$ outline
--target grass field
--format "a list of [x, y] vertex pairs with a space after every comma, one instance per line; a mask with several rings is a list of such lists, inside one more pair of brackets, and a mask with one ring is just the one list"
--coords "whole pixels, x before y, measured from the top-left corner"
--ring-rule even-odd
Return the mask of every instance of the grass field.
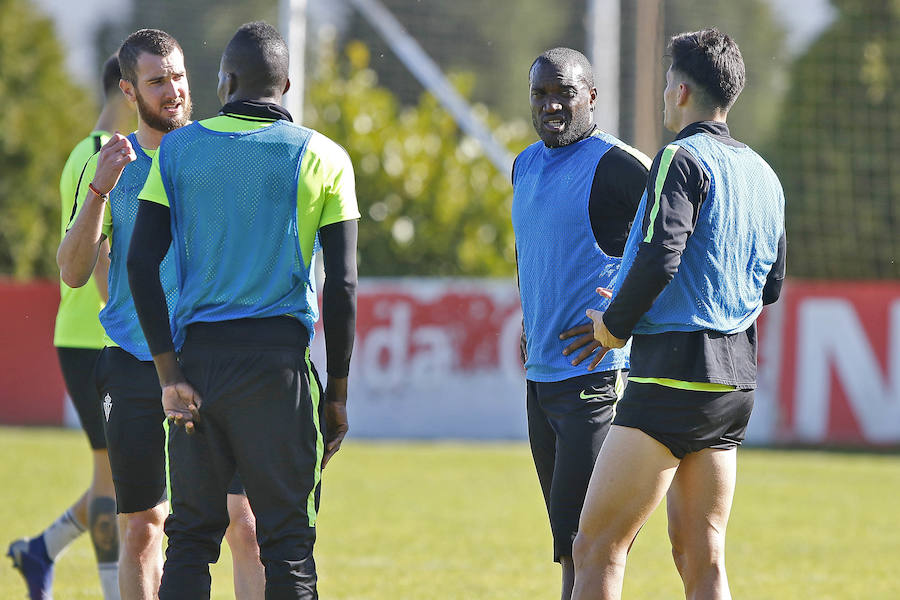
[[[526, 444], [377, 443], [350, 441], [325, 472], [317, 554], [322, 599], [386, 600], [517, 599], [557, 598], [558, 570], [550, 561], [549, 529]], [[758, 599], [847, 599], [888, 600], [900, 597], [900, 455], [743, 449], [739, 454], [739, 480], [729, 532], [728, 567], [734, 597]], [[40, 530], [78, 495], [89, 476], [87, 445], [80, 432], [45, 429], [0, 428], [2, 499], [0, 506], [0, 542]], [[627, 567], [625, 599], [665, 599], [681, 597], [680, 584], [670, 558], [663, 510], [658, 510], [637, 539]], [[100, 598], [90, 542], [83, 535], [56, 564], [56, 600]], [[0, 570], [0, 599], [24, 598], [26, 588], [6, 558]], [[213, 570], [213, 599], [232, 598], [228, 549]]]

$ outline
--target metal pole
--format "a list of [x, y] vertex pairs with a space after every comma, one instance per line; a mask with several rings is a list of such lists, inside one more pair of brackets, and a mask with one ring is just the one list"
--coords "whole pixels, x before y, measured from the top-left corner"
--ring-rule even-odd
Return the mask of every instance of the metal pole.
[[425, 88], [432, 92], [436, 98], [453, 117], [465, 133], [474, 138], [480, 143], [486, 155], [501, 173], [510, 174], [514, 157], [500, 144], [496, 141], [487, 125], [473, 113], [465, 99], [453, 88], [443, 75], [440, 69], [379, 0], [349, 0], [377, 31], [407, 68]]
[[663, 80], [663, 73], [661, 57], [663, 53], [662, 40], [663, 23], [662, 0], [635, 0], [636, 10], [635, 65], [635, 94], [634, 145], [653, 156], [658, 148], [662, 138], [661, 121], [661, 84]]
[[288, 45], [290, 61], [289, 70], [290, 89], [283, 99], [284, 104], [293, 117], [296, 123], [303, 123], [304, 94], [305, 90], [305, 51], [307, 27], [307, 0], [279, 0], [279, 23], [282, 35]]
[[618, 135], [620, 125], [619, 121], [620, 59], [620, 35], [621, 19], [620, 0], [587, 0], [586, 28], [587, 32], [587, 56], [592, 64], [597, 95], [594, 114], [595, 123], [602, 129], [614, 135]]

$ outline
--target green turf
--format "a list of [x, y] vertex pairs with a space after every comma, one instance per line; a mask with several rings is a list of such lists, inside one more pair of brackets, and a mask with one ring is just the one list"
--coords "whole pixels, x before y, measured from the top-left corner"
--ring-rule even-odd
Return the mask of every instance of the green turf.
[[[426, 444], [349, 442], [325, 472], [317, 551], [321, 596], [326, 599], [383, 600], [468, 599], [556, 599], [559, 573], [550, 560], [549, 530], [527, 447], [523, 444]], [[886, 455], [744, 450], [739, 453], [739, 480], [728, 539], [728, 572], [735, 597], [761, 599], [900, 599], [900, 508], [900, 455]], [[83, 435], [72, 431], [0, 428], [2, 499], [0, 506], [0, 530], [8, 539], [38, 531], [75, 499], [89, 475], [89, 460]], [[625, 597], [631, 599], [678, 598], [682, 590], [670, 558], [662, 509], [657, 511], [639, 536], [627, 566]], [[62, 600], [100, 597], [90, 543], [82, 536], [57, 564], [55, 597]], [[7, 561], [0, 569], [0, 598], [24, 598], [24, 584]], [[228, 549], [213, 570], [215, 599], [232, 598]]]

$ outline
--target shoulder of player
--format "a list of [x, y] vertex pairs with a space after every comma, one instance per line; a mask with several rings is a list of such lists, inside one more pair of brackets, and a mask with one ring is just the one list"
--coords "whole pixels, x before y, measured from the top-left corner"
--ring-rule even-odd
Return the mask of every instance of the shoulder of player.
[[539, 150], [543, 146], [543, 142], [540, 140], [538, 140], [527, 146], [517, 155], [516, 160], [520, 157], [526, 156], [535, 152]]
[[633, 171], [646, 179], [651, 163], [651, 159], [639, 151], [629, 146], [623, 144], [611, 147], [602, 157], [598, 163], [597, 170], [607, 168], [620, 173]]
[[[617, 137], [597, 127], [588, 139], [594, 141], [594, 144], [590, 144], [591, 147], [596, 147], [607, 153], [611, 152], [615, 155], [622, 154], [629, 156], [635, 161], [643, 165], [645, 170], [649, 169], [651, 161], [649, 157], [639, 150], [631, 146]], [[606, 149], [609, 145], [613, 146], [607, 151]]]
[[311, 136], [307, 144], [306, 152], [304, 156], [304, 162], [316, 162], [340, 170], [348, 168], [352, 169], [352, 162], [349, 154], [344, 147], [320, 132], [310, 129]]
[[667, 178], [670, 173], [678, 173], [682, 175], [682, 179], [691, 179], [695, 177], [701, 177], [706, 174], [706, 170], [701, 161], [688, 148], [675, 142], [668, 144], [659, 151], [654, 158], [650, 170], [650, 176], [652, 180], [657, 181], [661, 175]]
[[544, 145], [542, 141], [538, 140], [520, 151], [513, 161], [512, 169], [510, 174], [511, 180], [515, 183], [516, 174], [521, 172], [521, 168], [527, 168], [530, 160], [541, 151]]
[[96, 146], [95, 137], [93, 134], [84, 138], [76, 144], [70, 153], [66, 161], [64, 169], [81, 169], [90, 158], [90, 157], [96, 153]]

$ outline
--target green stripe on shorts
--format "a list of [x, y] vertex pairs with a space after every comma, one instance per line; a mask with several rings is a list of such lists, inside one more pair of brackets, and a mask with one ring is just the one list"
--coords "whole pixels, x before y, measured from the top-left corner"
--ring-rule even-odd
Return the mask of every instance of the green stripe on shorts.
[[722, 392], [729, 392], [737, 389], [734, 385], [705, 382], [691, 382], [666, 378], [634, 377], [630, 377], [629, 380], [638, 383], [651, 383], [667, 387], [684, 390], [691, 391]]
[[614, 392], [616, 396], [617, 401], [621, 399], [624, 393], [625, 389], [625, 381], [623, 376], [621, 370], [616, 370], [616, 378], [614, 386]]
[[170, 515], [172, 513], [172, 487], [170, 467], [170, 458], [168, 445], [169, 441], [170, 427], [168, 418], [164, 418], [163, 423], [163, 428], [165, 433], [164, 444], [165, 467], [166, 487], [166, 495], [169, 506]]
[[324, 453], [324, 441], [320, 426], [319, 415], [320, 392], [319, 387], [313, 374], [313, 369], [310, 360], [310, 349], [307, 347], [305, 355], [311, 400], [312, 416], [316, 431], [316, 459], [313, 485], [309, 494], [307, 502], [307, 511], [309, 526], [312, 527], [316, 526], [317, 516], [315, 497], [315, 493], [321, 479], [321, 464]]

